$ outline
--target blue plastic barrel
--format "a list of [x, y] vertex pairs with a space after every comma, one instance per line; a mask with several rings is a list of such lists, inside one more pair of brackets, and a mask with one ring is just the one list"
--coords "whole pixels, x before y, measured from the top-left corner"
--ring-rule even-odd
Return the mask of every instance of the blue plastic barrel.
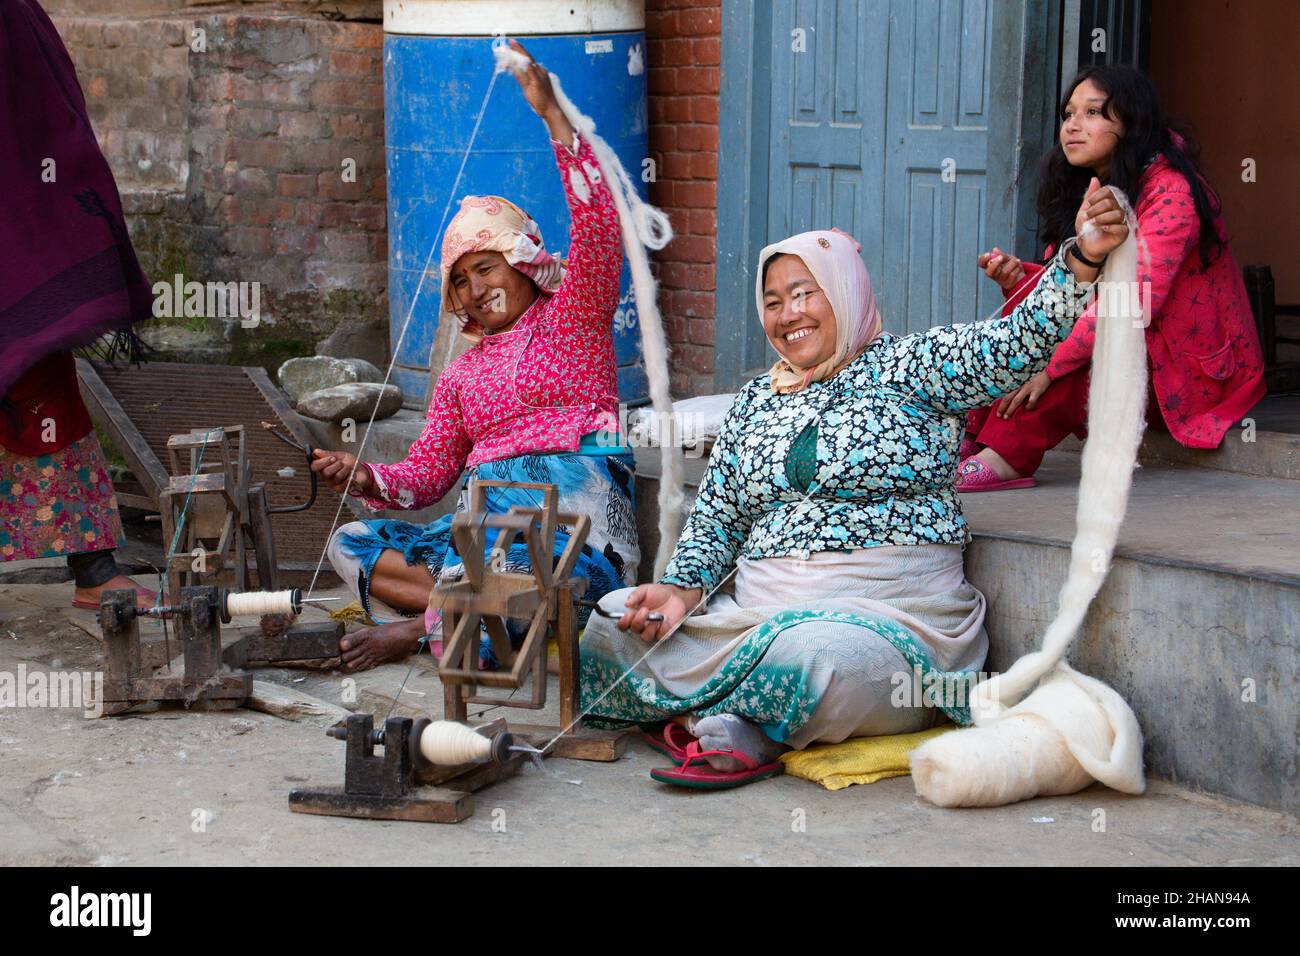
[[[538, 61], [562, 78], [566, 93], [593, 121], [645, 194], [641, 173], [648, 151], [643, 2], [607, 0], [385, 0], [384, 59], [391, 340], [395, 360], [391, 380], [402, 388], [408, 407], [425, 407], [431, 356], [439, 319], [439, 226], [450, 197], [449, 222], [466, 194], [496, 194], [511, 199], [537, 221], [548, 250], [568, 256], [570, 218], [545, 123], [531, 111], [513, 75], [499, 75], [454, 197], [449, 195], [493, 73], [492, 35], [505, 33], [521, 42]], [[613, 322], [620, 400], [632, 406], [649, 400], [629, 271], [624, 262], [621, 303]], [[399, 348], [398, 340], [430, 250], [435, 249], [415, 310]]]

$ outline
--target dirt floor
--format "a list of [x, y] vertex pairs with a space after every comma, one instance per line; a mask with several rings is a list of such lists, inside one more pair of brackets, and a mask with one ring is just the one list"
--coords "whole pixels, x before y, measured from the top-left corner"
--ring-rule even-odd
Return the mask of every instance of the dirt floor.
[[[807, 781], [782, 777], [726, 793], [691, 793], [656, 784], [647, 773], [664, 760], [638, 740], [618, 762], [603, 764], [555, 759], [478, 793], [475, 816], [458, 825], [364, 821], [294, 814], [288, 810], [288, 791], [309, 784], [342, 784], [344, 750], [318, 723], [288, 720], [245, 709], [208, 713], [168, 710], [148, 715], [86, 719], [78, 709], [0, 708], [0, 864], [182, 865], [277, 864], [780, 864], [1297, 865], [1300, 861], [1300, 822], [1289, 816], [1199, 794], [1167, 782], [1153, 780], [1146, 796], [1134, 798], [1097, 787], [1076, 795], [987, 810], [941, 810], [918, 800], [908, 776], [831, 793]], [[70, 609], [71, 583], [0, 584], [0, 674], [42, 670], [96, 671], [100, 652], [96, 614]], [[353, 709], [388, 711], [408, 669], [403, 663], [356, 675], [354, 689], [340, 670], [260, 669], [257, 675], [339, 705], [354, 690]], [[441, 694], [436, 674], [423, 660], [410, 673], [397, 712], [440, 710]], [[530, 723], [555, 723], [554, 710], [525, 714]], [[1093, 828], [1104, 810], [1105, 831]]]

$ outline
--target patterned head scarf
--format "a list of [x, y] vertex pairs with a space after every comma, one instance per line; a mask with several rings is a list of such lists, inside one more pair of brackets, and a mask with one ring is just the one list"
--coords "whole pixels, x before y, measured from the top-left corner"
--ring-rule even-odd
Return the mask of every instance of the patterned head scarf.
[[756, 281], [756, 300], [761, 322], [763, 310], [763, 264], [777, 254], [791, 254], [800, 258], [828, 298], [836, 319], [836, 350], [830, 358], [813, 368], [796, 367], [781, 357], [770, 370], [773, 391], [780, 393], [799, 391], [813, 382], [827, 379], [853, 361], [883, 330], [883, 322], [876, 303], [868, 271], [859, 253], [861, 245], [844, 232], [819, 230], [801, 233], [765, 247], [760, 253]]
[[483, 331], [477, 322], [455, 308], [451, 294], [451, 272], [456, 262], [468, 252], [495, 251], [503, 254], [508, 264], [534, 281], [543, 292], [552, 294], [557, 291], [564, 276], [565, 262], [546, 251], [537, 223], [516, 205], [501, 196], [471, 196], [464, 197], [458, 212], [444, 233], [440, 269], [442, 288], [441, 306], [443, 314], [455, 316], [459, 323], [461, 334], [475, 344], [483, 338]]

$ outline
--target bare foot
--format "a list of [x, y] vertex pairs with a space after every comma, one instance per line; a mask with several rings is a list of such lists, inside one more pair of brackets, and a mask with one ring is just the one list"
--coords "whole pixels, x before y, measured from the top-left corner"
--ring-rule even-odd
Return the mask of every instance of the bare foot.
[[420, 639], [424, 634], [423, 615], [407, 620], [361, 629], [340, 639], [339, 646], [344, 667], [353, 671], [369, 669], [384, 663], [398, 661], [418, 651]]
[[[74, 588], [74, 600], [89, 603], [97, 606], [101, 603], [102, 593], [106, 590], [131, 590], [141, 586], [127, 576], [119, 574], [98, 586], [90, 588]], [[150, 607], [154, 603], [152, 598], [147, 599], [142, 595], [137, 595], [137, 607]]]
[[985, 447], [974, 456], [994, 471], [1000, 480], [1005, 481], [1023, 477], [1006, 460], [990, 447]]

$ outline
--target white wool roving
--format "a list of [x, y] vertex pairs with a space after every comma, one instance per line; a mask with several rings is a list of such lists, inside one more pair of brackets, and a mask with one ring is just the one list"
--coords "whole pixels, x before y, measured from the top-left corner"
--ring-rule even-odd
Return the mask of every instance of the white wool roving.
[[1043, 795], [1074, 793], [1096, 780], [1122, 792], [1141, 793], [1145, 789], [1140, 728], [1130, 708], [1113, 689], [1072, 669], [1063, 659], [1107, 573], [1126, 508], [1138, 449], [1145, 426], [1147, 359], [1142, 304], [1137, 291], [1138, 236], [1136, 220], [1124, 194], [1112, 188], [1127, 217], [1130, 235], [1108, 258], [1097, 281], [1097, 321], [1088, 410], [1089, 437], [1083, 448], [1076, 531], [1067, 579], [1061, 591], [1058, 613], [1045, 633], [1041, 650], [1023, 655], [1008, 671], [980, 684], [972, 691], [971, 710], [975, 726], [931, 740], [910, 755], [917, 794], [941, 806], [995, 806]]
[[[591, 145], [600, 167], [598, 171], [587, 170], [588, 175], [603, 176], [609, 181], [620, 221], [625, 250], [631, 270], [652, 405], [658, 421], [674, 422], [669, 386], [666, 337], [656, 299], [657, 285], [651, 273], [646, 249], [661, 250], [674, 236], [667, 216], [641, 199], [629, 175], [610, 146], [597, 134], [594, 121], [577, 109], [564, 92], [559, 77], [550, 72], [550, 79], [557, 103], [572, 126]], [[661, 473], [658, 498], [659, 514], [659, 543], [654, 566], [655, 580], [662, 575], [682, 529], [684, 497], [684, 472], [682, 451], [674, 429], [661, 438]], [[518, 72], [530, 66], [531, 60], [502, 42], [493, 48], [498, 68]]]

